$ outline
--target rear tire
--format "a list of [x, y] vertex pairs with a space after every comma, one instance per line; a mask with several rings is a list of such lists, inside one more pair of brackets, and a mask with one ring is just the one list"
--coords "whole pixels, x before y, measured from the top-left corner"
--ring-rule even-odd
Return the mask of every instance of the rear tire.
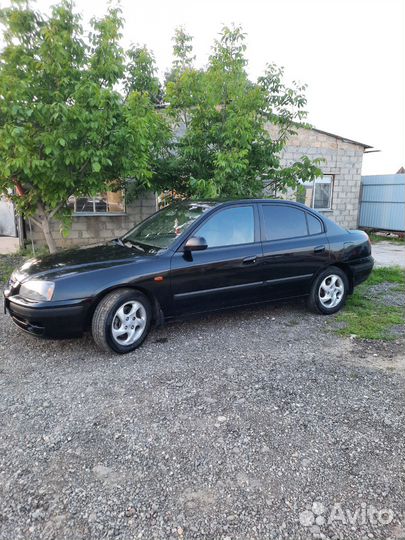
[[346, 273], [338, 267], [330, 266], [319, 274], [312, 284], [311, 291], [307, 301], [307, 306], [312, 312], [328, 315], [338, 312], [344, 305], [346, 300], [349, 288], [349, 281]]
[[145, 295], [139, 291], [128, 289], [120, 289], [110, 293], [101, 300], [94, 313], [92, 321], [92, 332], [93, 338], [97, 346], [105, 351], [123, 354], [133, 351], [142, 344], [150, 330], [152, 315], [151, 303]]

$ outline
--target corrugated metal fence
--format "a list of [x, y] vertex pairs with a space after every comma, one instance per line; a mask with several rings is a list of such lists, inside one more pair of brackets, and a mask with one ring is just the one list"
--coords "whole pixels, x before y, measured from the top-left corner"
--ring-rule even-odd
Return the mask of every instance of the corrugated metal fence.
[[362, 176], [360, 203], [359, 222], [360, 227], [391, 231], [405, 231], [405, 174], [396, 174], [392, 175], [384, 175]]

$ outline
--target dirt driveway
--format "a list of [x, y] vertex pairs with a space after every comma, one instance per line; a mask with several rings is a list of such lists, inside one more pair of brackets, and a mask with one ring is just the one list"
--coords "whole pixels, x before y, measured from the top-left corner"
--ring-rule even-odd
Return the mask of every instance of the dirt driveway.
[[386, 267], [387, 266], [398, 266], [405, 269], [405, 244], [394, 243], [386, 241], [381, 241], [372, 245], [372, 253], [375, 259], [376, 266]]
[[9, 540], [22, 538], [61, 539], [119, 538], [212, 539], [403, 538], [404, 455], [404, 385], [403, 342], [379, 346], [337, 337], [332, 331], [334, 319], [309, 315], [301, 303], [208, 316], [154, 330], [141, 350], [123, 357], [99, 354], [89, 338], [68, 342], [40, 341], [18, 332], [7, 316], [0, 315], [1, 398], [0, 482], [0, 538]]

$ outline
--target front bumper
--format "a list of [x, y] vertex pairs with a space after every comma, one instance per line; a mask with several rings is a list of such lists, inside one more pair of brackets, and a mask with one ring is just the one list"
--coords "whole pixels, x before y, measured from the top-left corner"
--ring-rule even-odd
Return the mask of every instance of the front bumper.
[[29, 302], [17, 295], [15, 296], [5, 296], [5, 308], [10, 315], [14, 323], [20, 328], [36, 336], [55, 338], [63, 338], [79, 336], [83, 333], [85, 326], [87, 307], [80, 301], [72, 301], [71, 303], [60, 305], [56, 302], [54, 303], [50, 302], [45, 305], [42, 303], [35, 303]]

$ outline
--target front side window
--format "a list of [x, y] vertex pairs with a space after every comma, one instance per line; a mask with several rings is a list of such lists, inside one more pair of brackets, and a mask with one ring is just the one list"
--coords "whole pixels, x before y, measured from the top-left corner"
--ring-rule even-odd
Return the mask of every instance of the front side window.
[[299, 209], [284, 205], [269, 205], [262, 205], [264, 222], [264, 233], [267, 240], [279, 240], [307, 236], [308, 234], [305, 212]]
[[220, 211], [210, 218], [199, 228], [195, 235], [203, 237], [207, 241], [208, 248], [229, 246], [234, 245], [252, 243], [254, 242], [254, 214], [252, 206], [237, 207], [229, 208]]
[[101, 193], [95, 196], [79, 197], [71, 196], [68, 200], [68, 205], [74, 213], [79, 215], [82, 214], [120, 214], [125, 213], [125, 200], [123, 191], [109, 191]]
[[308, 206], [318, 210], [327, 210], [332, 208], [333, 177], [332, 175], [325, 175], [323, 176], [314, 180], [314, 181], [302, 183], [302, 189], [299, 189], [297, 195], [297, 201], [303, 203]]

